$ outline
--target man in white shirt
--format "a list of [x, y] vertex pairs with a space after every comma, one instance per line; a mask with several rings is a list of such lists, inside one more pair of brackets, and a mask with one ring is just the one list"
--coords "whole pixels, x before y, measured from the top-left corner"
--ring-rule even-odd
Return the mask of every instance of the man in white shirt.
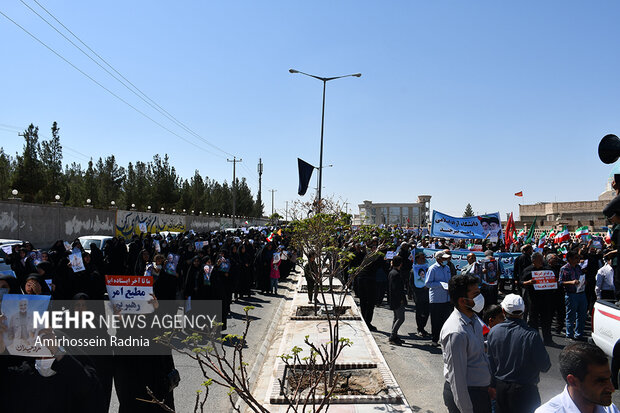
[[597, 271], [596, 278], [595, 291], [597, 299], [615, 299], [614, 275], [614, 271], [611, 265], [613, 254], [608, 253], [604, 257], [606, 264]]
[[586, 343], [574, 343], [564, 348], [560, 355], [560, 371], [567, 384], [563, 392], [538, 408], [534, 413], [620, 413], [618, 409], [612, 402], [612, 394], [615, 390], [611, 380], [611, 372], [607, 357], [601, 349], [594, 345]]
[[444, 366], [444, 374], [445, 380], [443, 394], [444, 402], [450, 413], [491, 413], [491, 403], [489, 395], [489, 386], [491, 382], [491, 375], [489, 363], [485, 348], [481, 321], [476, 314], [484, 309], [484, 298], [481, 294], [478, 284], [479, 280], [473, 276], [468, 274], [454, 277], [449, 280], [449, 297], [455, 308], [442, 327], [440, 336]]

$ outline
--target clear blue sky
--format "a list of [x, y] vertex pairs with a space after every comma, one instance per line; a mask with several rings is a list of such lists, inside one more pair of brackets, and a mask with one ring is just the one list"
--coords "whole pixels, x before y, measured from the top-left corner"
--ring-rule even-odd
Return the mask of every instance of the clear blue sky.
[[[524, 190], [526, 202], [593, 200], [602, 192], [611, 168], [600, 163], [595, 150], [602, 135], [620, 132], [620, 56], [618, 22], [620, 2], [534, 1], [513, 2], [345, 1], [281, 2], [231, 1], [108, 1], [104, 2], [40, 0], [41, 4], [151, 98], [209, 142], [244, 159], [238, 171], [257, 193], [256, 165], [260, 156], [264, 161], [263, 196], [267, 213], [272, 209], [269, 189], [276, 189], [276, 209], [283, 210], [285, 201], [297, 199], [297, 156], [318, 166], [322, 83], [287, 71], [291, 68], [326, 77], [361, 72], [363, 77], [337, 80], [327, 85], [324, 164], [334, 164], [324, 172], [324, 191], [355, 205], [366, 199], [378, 202], [415, 202], [418, 194], [432, 194], [432, 208], [459, 216], [469, 201], [477, 213], [516, 210], [515, 192]], [[104, 91], [0, 15], [0, 124], [25, 128], [30, 122], [40, 126], [47, 137], [52, 121], [59, 122], [63, 144], [90, 157], [115, 155], [122, 166], [135, 160], [149, 161], [155, 153], [168, 153], [179, 174], [188, 179], [196, 169], [214, 179], [231, 181], [232, 169], [225, 155], [188, 134], [143, 103], [74, 48], [17, 0], [6, 0], [0, 9], [81, 69], [157, 121], [201, 147], [219, 154], [214, 156], [170, 134]], [[0, 146], [13, 155], [23, 148], [15, 133], [0, 128]], [[66, 149], [64, 162], [87, 162], [83, 156]], [[33, 0], [23, 0], [51, 21]]]

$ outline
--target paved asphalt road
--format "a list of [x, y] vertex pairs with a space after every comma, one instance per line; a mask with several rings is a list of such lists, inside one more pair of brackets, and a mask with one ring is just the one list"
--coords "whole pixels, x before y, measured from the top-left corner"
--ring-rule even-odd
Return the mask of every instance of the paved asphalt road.
[[[430, 346], [430, 340], [419, 339], [415, 334], [417, 327], [415, 321], [414, 305], [409, 305], [406, 312], [406, 320], [398, 331], [405, 342], [403, 346], [395, 346], [388, 343], [388, 339], [392, 321], [393, 313], [387, 306], [376, 307], [372, 323], [379, 329], [373, 335], [404, 394], [415, 412], [431, 413], [446, 412], [442, 397], [443, 381], [443, 366], [441, 350]], [[558, 357], [563, 347], [570, 342], [566, 339], [554, 334], [555, 347], [547, 347], [552, 363], [551, 369], [546, 373], [541, 374], [539, 390], [543, 403], [562, 391], [564, 387], [564, 382], [560, 375], [558, 363]], [[613, 402], [620, 407], [620, 391], [613, 394]], [[430, 319], [426, 329], [430, 332]]]
[[[249, 363], [249, 370], [254, 365], [258, 353], [267, 333], [275, 312], [282, 301], [291, 297], [292, 289], [295, 284], [290, 278], [280, 284], [278, 297], [264, 295], [256, 293], [251, 297], [232, 304], [231, 308], [232, 318], [228, 318], [228, 328], [224, 333], [235, 334], [241, 334], [245, 327], [243, 306], [251, 305], [256, 308], [250, 312], [252, 319], [248, 336], [248, 345], [244, 353], [244, 360]], [[176, 412], [181, 413], [194, 412], [194, 407], [196, 391], [201, 388], [200, 384], [206, 380], [196, 362], [189, 357], [176, 353], [174, 357], [175, 367], [180, 371], [181, 381], [174, 393]], [[225, 390], [213, 384], [210, 388], [210, 393], [205, 408], [205, 412], [227, 412], [232, 411], [231, 405], [227, 395], [228, 389]], [[115, 392], [113, 390], [110, 412], [117, 412], [119, 407]], [[297, 279], [295, 274], [291, 274], [292, 278]]]

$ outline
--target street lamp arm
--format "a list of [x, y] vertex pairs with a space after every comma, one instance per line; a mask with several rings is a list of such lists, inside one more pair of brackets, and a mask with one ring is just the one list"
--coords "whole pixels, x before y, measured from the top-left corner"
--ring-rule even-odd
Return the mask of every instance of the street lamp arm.
[[301, 74], [317, 79], [325, 82], [332, 79], [330, 79], [313, 75], [303, 72], [293, 69], [289, 69], [289, 72], [293, 74]]
[[327, 78], [314, 75], [299, 71], [295, 69], [289, 69], [289, 72], [293, 74], [302, 74], [322, 81], [325, 82], [329, 81], [346, 77], [361, 77], [361, 73], [350, 74], [341, 76], [331, 77]]
[[356, 74], [351, 74], [340, 76], [335, 77], [325, 78], [325, 81], [328, 81], [342, 78], [349, 77], [361, 77], [361, 73], [354, 73]]

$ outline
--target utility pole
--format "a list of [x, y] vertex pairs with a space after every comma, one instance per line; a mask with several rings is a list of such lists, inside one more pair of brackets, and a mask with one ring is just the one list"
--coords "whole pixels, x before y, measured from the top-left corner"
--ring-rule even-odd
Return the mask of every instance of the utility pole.
[[274, 213], [274, 193], [278, 191], [274, 189], [270, 189], [272, 190], [268, 190], [272, 193], [272, 213], [271, 215], [275, 214]]
[[350, 203], [346, 202], [345, 203], [346, 213], [348, 216], [348, 204]]
[[259, 159], [259, 163], [257, 167], [258, 174], [259, 178], [259, 186], [258, 191], [257, 202], [259, 207], [262, 205], [261, 188], [262, 179], [263, 167], [262, 159], [260, 157]]
[[238, 163], [242, 162], [242, 159], [237, 160], [235, 156], [233, 156], [233, 160], [231, 160], [227, 159], [227, 162], [232, 162], [233, 164], [233, 175], [232, 196], [233, 209], [232, 214], [232, 220], [233, 228], [235, 228], [236, 203], [236, 163]]

